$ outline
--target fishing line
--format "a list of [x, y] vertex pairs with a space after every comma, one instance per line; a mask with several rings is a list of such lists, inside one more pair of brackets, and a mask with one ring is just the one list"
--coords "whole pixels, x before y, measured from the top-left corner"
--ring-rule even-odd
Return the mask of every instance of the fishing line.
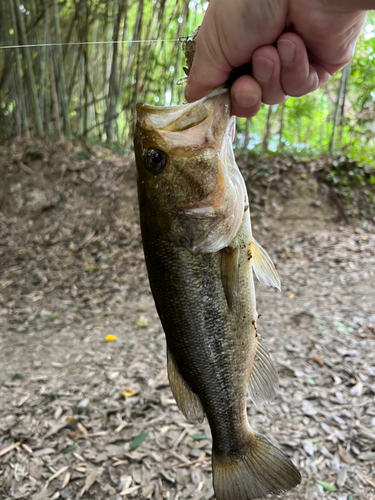
[[88, 45], [111, 44], [120, 44], [143, 43], [170, 42], [174, 42], [181, 41], [179, 37], [178, 39], [165, 39], [143, 40], [133, 40], [123, 41], [119, 40], [111, 41], [94, 41], [72, 42], [50, 43], [36, 44], [18, 45], [0, 46], [0, 49], [28, 48], [43, 47], [67, 46], [74, 45]]

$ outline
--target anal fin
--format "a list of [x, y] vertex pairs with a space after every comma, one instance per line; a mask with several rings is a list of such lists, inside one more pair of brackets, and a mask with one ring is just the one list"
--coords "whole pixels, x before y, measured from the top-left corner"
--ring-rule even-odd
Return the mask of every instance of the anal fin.
[[261, 402], [270, 402], [276, 397], [279, 384], [277, 372], [274, 366], [269, 354], [258, 340], [257, 345], [256, 352], [252, 370], [249, 382], [249, 390], [250, 396], [255, 405], [259, 406]]
[[252, 261], [252, 266], [255, 274], [259, 281], [265, 284], [276, 288], [281, 289], [280, 279], [279, 278], [275, 267], [271, 259], [267, 253], [257, 241], [253, 237], [250, 246], [250, 254]]
[[226, 247], [221, 250], [221, 278], [224, 291], [229, 308], [231, 309], [233, 305], [234, 300], [237, 295], [238, 291], [239, 275], [239, 263], [240, 251], [239, 247], [232, 248]]
[[167, 367], [170, 386], [178, 407], [188, 421], [196, 423], [202, 423], [204, 419], [204, 413], [200, 399], [195, 393], [193, 393], [184, 380], [181, 374], [174, 358], [169, 348], [167, 350]]

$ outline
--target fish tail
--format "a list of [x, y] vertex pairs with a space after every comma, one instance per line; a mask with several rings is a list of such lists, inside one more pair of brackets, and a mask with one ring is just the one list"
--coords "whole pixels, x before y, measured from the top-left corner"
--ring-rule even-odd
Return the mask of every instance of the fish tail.
[[281, 494], [299, 484], [301, 480], [300, 473], [288, 457], [260, 434], [250, 431], [247, 443], [242, 450], [224, 455], [219, 455], [213, 450], [212, 460], [214, 489], [217, 500], [250, 500], [264, 498], [271, 493]]

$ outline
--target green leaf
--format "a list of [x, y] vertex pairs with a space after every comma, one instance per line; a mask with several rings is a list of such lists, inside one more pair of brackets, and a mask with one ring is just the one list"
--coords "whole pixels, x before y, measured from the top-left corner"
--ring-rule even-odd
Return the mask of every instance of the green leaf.
[[337, 328], [337, 331], [340, 333], [354, 333], [354, 329], [348, 325], [341, 323], [340, 322]]
[[322, 325], [326, 324], [326, 321], [318, 319], [315, 320], [317, 324]]
[[324, 490], [333, 492], [336, 491], [336, 487], [333, 484], [318, 480], [319, 479], [316, 479], [316, 483], [323, 487]]
[[142, 317], [137, 321], [137, 327], [140, 328], [144, 328], [148, 326], [148, 320], [146, 318]]
[[85, 265], [84, 271], [87, 272], [94, 272], [100, 270], [100, 268], [98, 266], [94, 265], [87, 265], [86, 267]]
[[314, 379], [310, 378], [309, 377], [306, 381], [309, 385], [314, 386], [315, 384], [315, 383]]
[[321, 438], [320, 437], [317, 437], [313, 438], [309, 438], [305, 440], [315, 444], [316, 443], [320, 442]]
[[53, 321], [57, 320], [61, 319], [61, 316], [59, 315], [53, 315], [55, 316], [51, 316], [49, 321], [51, 322], [55, 322]]
[[11, 379], [12, 381], [14, 380], [18, 380], [23, 378], [21, 374], [17, 373], [13, 375]]
[[84, 302], [80, 302], [82, 303], [74, 303], [69, 306], [73, 308], [76, 309], [84, 309], [86, 307], [86, 303]]
[[74, 451], [77, 447], [77, 444], [75, 443], [73, 444], [68, 446], [61, 451], [62, 454], [67, 454]]
[[147, 432], [143, 431], [131, 442], [129, 449], [131, 451], [132, 451], [139, 447], [142, 442], [144, 441], [147, 436]]
[[375, 175], [371, 174], [370, 177], [369, 181], [371, 185], [372, 184], [375, 184]]
[[190, 436], [193, 440], [200, 441], [206, 439], [208, 439], [206, 435], [200, 434], [194, 434]]

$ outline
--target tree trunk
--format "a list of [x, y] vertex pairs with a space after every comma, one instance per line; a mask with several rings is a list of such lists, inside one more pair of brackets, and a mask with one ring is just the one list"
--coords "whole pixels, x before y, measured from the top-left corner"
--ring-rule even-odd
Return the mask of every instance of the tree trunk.
[[117, 89], [118, 81], [118, 45], [119, 33], [124, 6], [124, 0], [118, 0], [118, 10], [113, 33], [113, 42], [112, 62], [109, 86], [109, 103], [107, 113], [107, 124], [106, 128], [107, 142], [112, 142], [115, 125], [115, 118], [113, 118], [116, 112], [118, 88]]
[[339, 86], [337, 91], [337, 95], [334, 115], [333, 122], [332, 132], [330, 141], [329, 146], [329, 152], [332, 156], [333, 153], [335, 140], [336, 129], [338, 124], [339, 114], [341, 99], [344, 87], [344, 81], [345, 77], [344, 74], [344, 70], [342, 70], [341, 75]]
[[65, 137], [70, 143], [71, 139], [71, 131], [68, 100], [67, 96], [65, 78], [65, 74], [63, 60], [63, 55], [61, 43], [61, 38], [59, 17], [58, 4], [58, 0], [53, 0], [56, 42], [56, 43], [60, 44], [56, 47], [56, 56], [59, 75], [59, 87], [62, 104], [62, 109], [64, 120], [64, 131]]
[[[121, 95], [123, 91], [125, 82], [128, 77], [130, 73], [132, 59], [135, 44], [131, 42], [128, 52], [128, 57], [126, 65], [122, 75], [121, 76], [117, 94], [115, 110], [117, 108]], [[132, 40], [137, 40], [140, 29], [143, 7], [143, 0], [139, 0], [138, 10], [137, 12], [136, 19], [134, 27]]]
[[251, 118], [246, 118], [245, 128], [244, 143], [244, 149], [248, 150], [248, 145], [250, 136], [250, 132]]
[[268, 152], [269, 141], [271, 130], [271, 120], [272, 110], [272, 106], [270, 105], [268, 109], [268, 113], [267, 116], [265, 133], [263, 139], [263, 143], [262, 143], [264, 151], [267, 152]]
[[283, 136], [284, 120], [284, 116], [285, 104], [284, 102], [281, 106], [280, 120], [279, 137], [279, 144], [278, 146], [279, 150], [283, 150]]
[[[26, 58], [27, 68], [27, 75], [28, 75], [31, 98], [34, 115], [37, 136], [43, 136], [43, 128], [39, 106], [37, 93], [37, 89], [35, 80], [30, 49], [28, 46], [23, 49]], [[20, 29], [20, 35], [21, 41], [23, 45], [27, 45], [28, 41], [26, 31], [23, 15], [20, 10], [20, 5], [19, 0], [10, 0], [14, 2], [14, 8]]]
[[62, 133], [60, 121], [59, 110], [57, 91], [56, 85], [55, 72], [53, 58], [52, 54], [51, 53], [50, 64], [51, 87], [52, 98], [53, 102], [53, 112], [55, 120], [56, 127], [57, 133], [58, 131], [59, 138], [61, 141], [65, 138], [64, 137]]
[[[23, 129], [26, 136], [29, 136], [29, 127], [26, 107], [22, 76], [22, 62], [20, 50], [17, 46], [15, 49], [16, 69], [17, 73], [16, 78], [16, 87], [18, 92], [20, 107]], [[14, 33], [14, 39], [15, 45], [19, 45], [18, 31], [13, 1], [12, 0], [8, 3], [10, 4], [12, 21]]]
[[351, 67], [351, 63], [348, 64], [348, 65], [343, 68], [344, 86], [342, 94], [342, 102], [340, 116], [340, 120], [338, 138], [338, 142], [341, 146], [342, 141], [342, 137], [344, 124], [345, 112], [345, 104], [348, 91], [349, 78], [350, 74]]

